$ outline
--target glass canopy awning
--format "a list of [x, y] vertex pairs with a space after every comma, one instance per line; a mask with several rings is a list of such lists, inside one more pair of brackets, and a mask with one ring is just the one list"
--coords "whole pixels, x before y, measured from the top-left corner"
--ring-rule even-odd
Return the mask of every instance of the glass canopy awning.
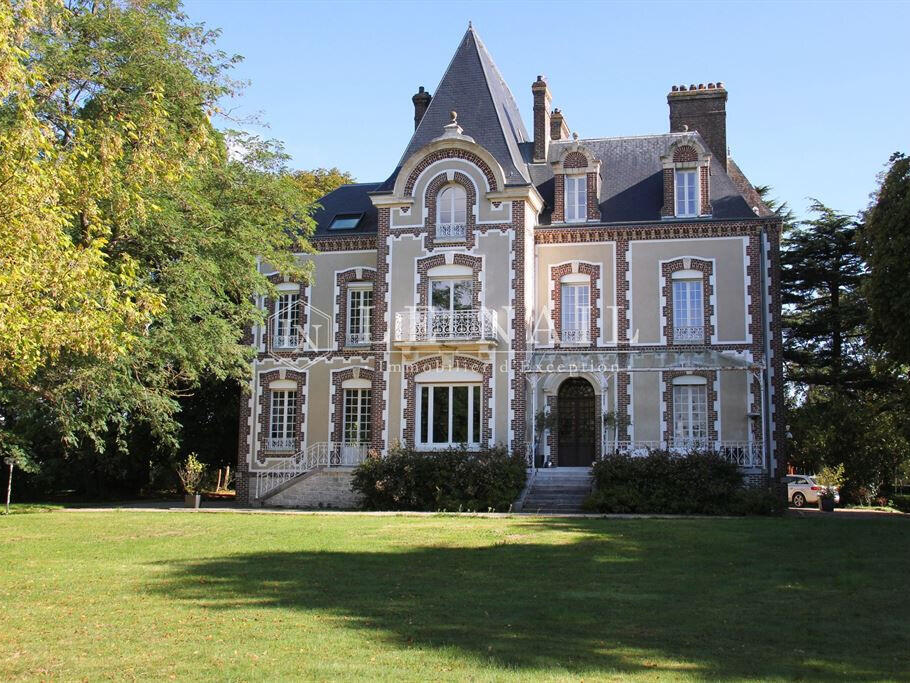
[[595, 352], [584, 350], [548, 349], [535, 351], [529, 355], [523, 369], [527, 373], [598, 372], [622, 372], [676, 370], [757, 370], [764, 366], [738, 352], [710, 350], [689, 351], [623, 351]]

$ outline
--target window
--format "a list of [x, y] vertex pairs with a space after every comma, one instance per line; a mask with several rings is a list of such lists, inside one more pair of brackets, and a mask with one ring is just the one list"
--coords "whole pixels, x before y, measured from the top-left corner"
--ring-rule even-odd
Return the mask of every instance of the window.
[[347, 344], [353, 346], [369, 344], [371, 340], [370, 331], [372, 305], [372, 287], [362, 286], [349, 286], [348, 293], [348, 319]]
[[673, 386], [673, 432], [675, 445], [693, 448], [704, 447], [707, 443], [708, 436], [707, 417], [707, 393], [705, 384], [683, 384]]
[[465, 189], [459, 185], [452, 185], [443, 189], [437, 196], [437, 228], [436, 239], [444, 241], [448, 240], [455, 241], [464, 240], [466, 235], [466, 196]]
[[293, 451], [296, 445], [295, 436], [295, 431], [297, 407], [297, 392], [288, 390], [277, 390], [271, 392], [271, 402], [270, 425], [268, 444], [268, 450], [285, 451]]
[[437, 279], [430, 281], [431, 293], [431, 309], [429, 315], [429, 335], [430, 339], [479, 336], [479, 317], [473, 310], [473, 282], [469, 279]]
[[570, 283], [562, 282], [561, 287], [561, 343], [576, 343], [585, 344], [590, 343], [590, 288], [588, 283]]
[[339, 214], [334, 217], [329, 227], [330, 230], [347, 230], [356, 228], [360, 221], [363, 215], [361, 212], [357, 214]]
[[673, 307], [674, 343], [703, 343], [705, 338], [704, 329], [704, 319], [703, 285], [702, 280], [674, 280], [672, 293], [673, 301]]
[[565, 176], [565, 218], [567, 222], [582, 221], [587, 220], [587, 180], [586, 176]]
[[481, 397], [479, 384], [461, 384], [457, 385], [420, 385], [418, 407], [418, 445], [429, 447], [445, 447], [458, 444], [479, 445], [481, 432]]
[[277, 348], [295, 348], [298, 344], [298, 330], [299, 316], [298, 295], [294, 293], [280, 294], [276, 303], [273, 346]]
[[344, 389], [343, 440], [345, 444], [366, 444], [370, 442], [371, 436], [371, 421], [370, 417], [371, 399], [371, 389]]
[[681, 217], [693, 217], [698, 215], [697, 170], [677, 170], [675, 173], [675, 182], [676, 216]]

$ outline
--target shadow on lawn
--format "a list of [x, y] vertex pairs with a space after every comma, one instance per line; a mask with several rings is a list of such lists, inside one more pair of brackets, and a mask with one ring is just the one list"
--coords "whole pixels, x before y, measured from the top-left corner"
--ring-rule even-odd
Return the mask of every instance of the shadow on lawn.
[[[907, 553], [880, 546], [885, 537], [855, 528], [849, 542], [857, 545], [854, 554], [841, 552], [833, 525], [820, 525], [807, 540], [807, 527], [728, 525], [710, 521], [648, 525], [552, 519], [516, 526], [517, 537], [482, 547], [420, 547], [399, 552], [333, 552], [309, 551], [251, 553], [170, 565], [170, 574], [153, 590], [212, 609], [268, 608], [313, 610], [346, 617], [339, 627], [374, 631], [398, 646], [448, 647], [532, 674], [555, 668], [574, 673], [650, 671], [712, 677], [878, 679], [905, 675], [908, 666], [906, 616], [910, 607], [900, 576], [908, 569]], [[573, 532], [546, 544], [526, 542], [539, 530]], [[828, 544], [832, 552], [813, 563], [809, 545]]]

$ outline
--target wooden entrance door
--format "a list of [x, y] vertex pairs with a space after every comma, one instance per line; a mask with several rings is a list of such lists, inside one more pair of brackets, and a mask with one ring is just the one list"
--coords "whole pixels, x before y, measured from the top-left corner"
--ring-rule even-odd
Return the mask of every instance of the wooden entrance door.
[[568, 378], [559, 387], [557, 412], [558, 418], [558, 435], [557, 466], [586, 467], [593, 465], [595, 455], [596, 422], [597, 416], [594, 389], [588, 381], [582, 378]]

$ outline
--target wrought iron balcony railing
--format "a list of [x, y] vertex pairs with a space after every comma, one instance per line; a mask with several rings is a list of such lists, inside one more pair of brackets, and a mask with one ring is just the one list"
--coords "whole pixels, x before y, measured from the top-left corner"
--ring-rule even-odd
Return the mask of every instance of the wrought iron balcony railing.
[[642, 457], [648, 455], [652, 451], [663, 450], [679, 455], [696, 452], [710, 452], [715, 453], [728, 461], [745, 468], [756, 468], [764, 466], [763, 448], [761, 442], [747, 441], [714, 441], [707, 439], [673, 439], [661, 441], [629, 441], [607, 442], [604, 454], [608, 457], [615, 454], [628, 455], [634, 457]]
[[442, 223], [436, 225], [436, 236], [435, 240], [438, 242], [463, 242], [466, 238], [466, 223]]
[[349, 332], [347, 335], [346, 344], [348, 346], [369, 346], [371, 342], [370, 332], [354, 333]]
[[704, 326], [698, 325], [696, 326], [674, 326], [674, 343], [685, 344], [695, 344], [704, 343], [704, 338], [705, 330]]
[[590, 333], [589, 329], [561, 329], [560, 340], [562, 344], [567, 344], [586, 345], [590, 344]]
[[423, 307], [395, 314], [395, 341], [404, 342], [467, 341], [495, 341], [496, 327], [496, 312], [485, 308], [464, 310], [437, 310]]
[[297, 348], [299, 341], [299, 336], [296, 334], [292, 334], [288, 335], [274, 335], [272, 341], [272, 345], [274, 349], [292, 349]]
[[283, 437], [279, 438], [268, 438], [266, 446], [269, 451], [293, 451], [296, 447], [296, 441], [294, 437]]

